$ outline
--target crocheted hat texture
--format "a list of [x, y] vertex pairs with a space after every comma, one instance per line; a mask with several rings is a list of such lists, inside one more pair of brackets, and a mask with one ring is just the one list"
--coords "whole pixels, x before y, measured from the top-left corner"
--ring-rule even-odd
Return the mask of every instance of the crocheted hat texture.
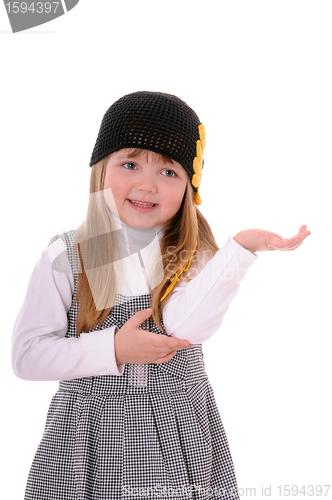
[[181, 164], [186, 171], [191, 181], [195, 193], [194, 200], [196, 204], [201, 204], [198, 191], [203, 165], [203, 155], [205, 143], [205, 130], [194, 110], [178, 97], [174, 95], [159, 92], [139, 91], [124, 96], [111, 105], [104, 115], [90, 162], [90, 167], [109, 154], [123, 148], [137, 148], [149, 150], [163, 155], [172, 159]]

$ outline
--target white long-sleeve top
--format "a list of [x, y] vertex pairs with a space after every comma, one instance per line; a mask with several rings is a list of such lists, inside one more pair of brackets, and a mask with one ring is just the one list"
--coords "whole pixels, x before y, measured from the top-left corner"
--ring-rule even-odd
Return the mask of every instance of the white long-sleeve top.
[[[64, 241], [60, 238], [43, 251], [31, 275], [25, 298], [14, 325], [12, 337], [12, 365], [15, 374], [22, 379], [46, 381], [63, 380], [102, 375], [123, 375], [125, 364], [117, 366], [115, 357], [114, 340], [118, 327], [114, 326], [90, 333], [83, 333], [78, 337], [65, 337], [68, 327], [67, 313], [71, 306], [74, 290], [74, 279], [67, 256]], [[181, 339], [185, 339], [194, 344], [200, 344], [208, 340], [219, 328], [230, 303], [238, 292], [239, 286], [248, 269], [258, 257], [239, 244], [230, 236], [226, 242], [213, 257], [191, 265], [186, 275], [191, 281], [182, 281], [176, 285], [163, 310], [163, 318], [165, 329], [168, 335]], [[140, 295], [151, 293], [146, 273], [136, 253], [129, 257], [122, 271], [124, 275], [119, 293], [125, 295]], [[64, 269], [60, 271], [51, 265], [60, 254], [67, 262]], [[160, 225], [156, 229], [158, 240], [162, 234], [162, 229]]]

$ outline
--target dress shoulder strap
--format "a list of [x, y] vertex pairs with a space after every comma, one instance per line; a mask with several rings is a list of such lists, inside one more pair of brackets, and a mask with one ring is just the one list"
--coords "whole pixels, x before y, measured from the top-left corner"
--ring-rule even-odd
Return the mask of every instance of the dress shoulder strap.
[[57, 240], [61, 238], [65, 245], [67, 255], [73, 274], [76, 274], [80, 272], [81, 268], [80, 264], [78, 250], [76, 246], [74, 250], [73, 248], [74, 237], [76, 230], [71, 230], [69, 231], [65, 231], [59, 234], [52, 237], [48, 245], [49, 246]]

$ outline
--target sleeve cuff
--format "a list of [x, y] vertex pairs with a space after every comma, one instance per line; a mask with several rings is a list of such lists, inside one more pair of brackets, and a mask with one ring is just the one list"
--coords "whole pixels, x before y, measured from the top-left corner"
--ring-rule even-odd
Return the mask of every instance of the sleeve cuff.
[[248, 261], [249, 262], [252, 257], [251, 256], [255, 257], [253, 260], [253, 261], [257, 259], [258, 257], [259, 256], [255, 253], [245, 248], [237, 242], [236, 241], [233, 237], [230, 236], [227, 242], [228, 243], [237, 247], [239, 251], [240, 250], [244, 252], [245, 255], [247, 255]]
[[81, 334], [82, 348], [82, 353], [89, 353], [89, 361], [91, 364], [96, 363], [96, 373], [103, 375], [122, 375], [126, 364], [117, 365], [115, 357], [114, 336], [119, 329], [116, 325], [96, 332], [83, 333]]

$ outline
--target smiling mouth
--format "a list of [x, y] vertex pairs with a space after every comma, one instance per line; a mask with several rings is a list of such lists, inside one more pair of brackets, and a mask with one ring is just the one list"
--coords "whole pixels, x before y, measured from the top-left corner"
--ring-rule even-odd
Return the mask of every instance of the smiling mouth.
[[156, 206], [156, 204], [150, 203], [145, 203], [134, 200], [128, 199], [129, 202], [136, 206], [138, 206], [144, 208], [148, 208]]

